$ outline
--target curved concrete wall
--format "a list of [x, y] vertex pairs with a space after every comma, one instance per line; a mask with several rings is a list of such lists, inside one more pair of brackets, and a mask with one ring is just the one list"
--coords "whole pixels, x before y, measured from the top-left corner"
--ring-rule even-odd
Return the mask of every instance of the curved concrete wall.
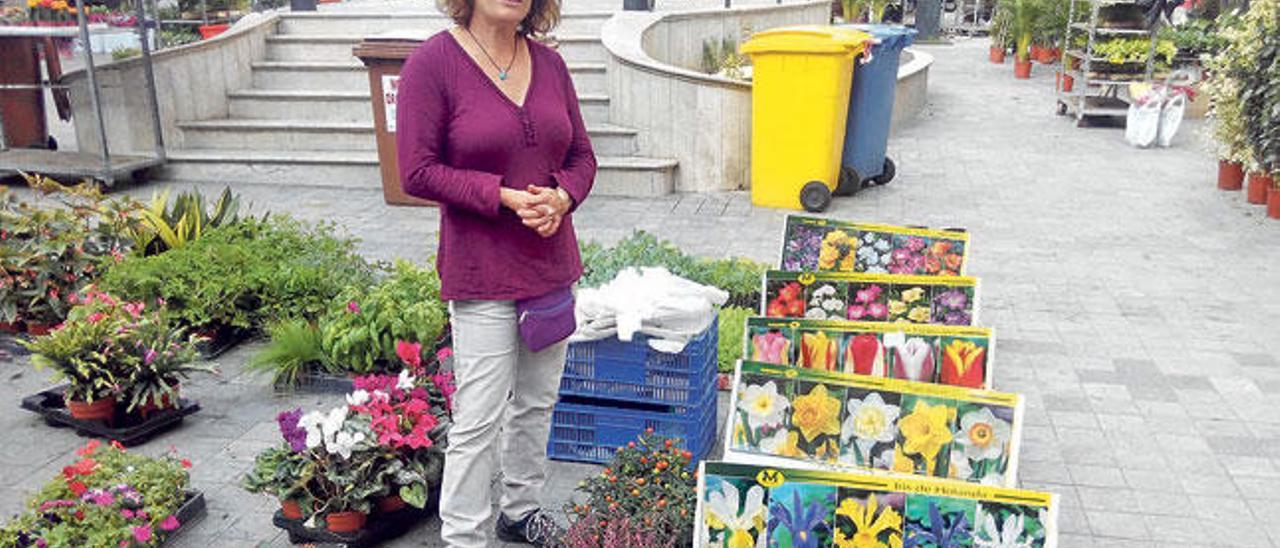
[[[677, 158], [676, 189], [682, 193], [746, 189], [750, 185], [751, 83], [708, 75], [699, 71], [703, 40], [728, 37], [738, 39], [747, 32], [794, 24], [823, 24], [829, 21], [830, 4], [824, 0], [789, 4], [657, 14], [626, 12], [614, 16], [603, 27], [602, 38], [609, 55], [608, 68], [611, 94], [610, 113], [613, 122], [638, 129], [641, 155]], [[900, 69], [893, 118], [894, 127], [923, 108], [927, 87], [927, 73], [933, 57], [909, 49]]]
[[[243, 19], [232, 29], [214, 38], [153, 53], [152, 57], [163, 136], [168, 147], [179, 141], [178, 121], [228, 117], [227, 92], [250, 87], [252, 77], [250, 62], [264, 60], [267, 36], [275, 31], [279, 16], [272, 13]], [[113, 153], [135, 152], [150, 155], [154, 150], [154, 133], [142, 59], [139, 57], [97, 65], [97, 73], [109, 147]], [[79, 151], [95, 153], [101, 151], [86, 74], [82, 69], [64, 75], [63, 82], [69, 85]]]

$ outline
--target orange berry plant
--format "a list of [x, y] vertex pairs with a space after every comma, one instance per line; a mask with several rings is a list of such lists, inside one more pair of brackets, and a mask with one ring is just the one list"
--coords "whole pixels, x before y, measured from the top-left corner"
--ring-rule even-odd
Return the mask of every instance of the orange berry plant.
[[582, 481], [576, 489], [587, 496], [583, 502], [571, 501], [565, 509], [571, 523], [564, 543], [570, 548], [602, 547], [617, 548], [637, 546], [656, 547], [684, 546], [690, 544], [695, 501], [696, 476], [691, 470], [692, 454], [683, 448], [678, 441], [655, 435], [651, 429], [640, 435], [636, 441], [618, 449], [612, 461], [599, 474]]

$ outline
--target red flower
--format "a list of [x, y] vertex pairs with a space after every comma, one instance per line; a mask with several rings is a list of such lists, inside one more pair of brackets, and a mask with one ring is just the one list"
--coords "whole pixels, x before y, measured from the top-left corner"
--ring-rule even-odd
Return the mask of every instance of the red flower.
[[421, 344], [401, 340], [397, 341], [396, 348], [397, 355], [402, 361], [416, 369], [421, 367]]
[[83, 520], [85, 516], [83, 510], [76, 510], [74, 514], [75, 517], [79, 520]]
[[185, 469], [189, 469], [192, 468], [192, 464], [190, 460], [185, 458], [180, 461], [181, 466]]
[[88, 476], [92, 474], [97, 464], [92, 458], [84, 458], [73, 465], [64, 467], [63, 474], [69, 482], [78, 476]]
[[120, 451], [125, 451], [125, 448], [119, 441], [115, 440], [111, 440], [110, 445], [112, 447]]
[[78, 497], [84, 495], [88, 490], [87, 486], [83, 483], [78, 481], [74, 481], [69, 483], [68, 487], [71, 491], [74, 494]]
[[101, 444], [97, 439], [90, 441], [83, 447], [76, 450], [76, 455], [83, 457], [86, 457], [92, 454]]

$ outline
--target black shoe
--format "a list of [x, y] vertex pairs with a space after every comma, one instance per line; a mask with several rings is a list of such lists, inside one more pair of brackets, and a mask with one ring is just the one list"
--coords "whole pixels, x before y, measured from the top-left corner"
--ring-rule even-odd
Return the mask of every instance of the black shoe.
[[527, 544], [539, 547], [557, 547], [561, 546], [564, 531], [549, 514], [539, 508], [529, 513], [519, 521], [512, 521], [499, 511], [496, 526], [497, 538], [505, 542]]

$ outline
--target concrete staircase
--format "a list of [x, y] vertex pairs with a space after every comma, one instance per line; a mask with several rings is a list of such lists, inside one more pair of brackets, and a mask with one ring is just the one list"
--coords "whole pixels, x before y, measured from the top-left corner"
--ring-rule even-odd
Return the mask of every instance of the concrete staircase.
[[[367, 72], [350, 51], [365, 36], [395, 29], [445, 29], [450, 22], [438, 12], [387, 12], [333, 11], [282, 14], [276, 34], [267, 38], [266, 59], [252, 64], [252, 87], [229, 93], [229, 119], [180, 121], [181, 140], [170, 148], [171, 163], [160, 176], [172, 180], [233, 181], [353, 187], [381, 186]], [[572, 74], [599, 165], [595, 192], [602, 195], [651, 196], [673, 192], [676, 160], [638, 156], [637, 131], [609, 123], [609, 100], [605, 50], [599, 38], [601, 24], [612, 14], [607, 11], [564, 13], [555, 37]]]

